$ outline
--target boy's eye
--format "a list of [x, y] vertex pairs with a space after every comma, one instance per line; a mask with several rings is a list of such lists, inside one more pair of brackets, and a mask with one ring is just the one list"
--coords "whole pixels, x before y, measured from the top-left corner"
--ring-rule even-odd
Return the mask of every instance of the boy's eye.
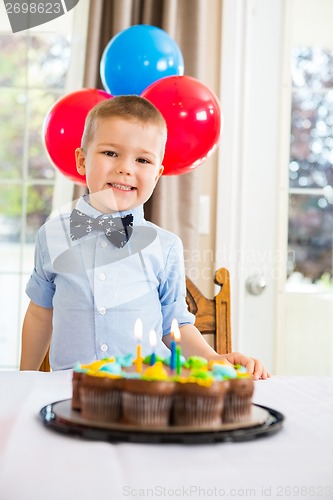
[[141, 163], [146, 164], [150, 163], [151, 162], [146, 159], [142, 158], [138, 158], [137, 161]]
[[117, 155], [116, 154], [114, 151], [104, 151], [103, 153], [104, 155], [113, 157]]

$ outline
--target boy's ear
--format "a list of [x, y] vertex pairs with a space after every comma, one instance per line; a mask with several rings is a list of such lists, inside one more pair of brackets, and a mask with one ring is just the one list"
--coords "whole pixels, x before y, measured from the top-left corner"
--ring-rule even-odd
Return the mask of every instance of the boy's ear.
[[80, 175], [84, 175], [86, 174], [85, 161], [85, 156], [84, 152], [82, 148], [77, 148], [75, 151], [76, 164], [76, 168], [78, 172]]
[[165, 166], [161, 165], [157, 175], [155, 179], [155, 185], [156, 185], [159, 179], [163, 173], [164, 169], [164, 167]]

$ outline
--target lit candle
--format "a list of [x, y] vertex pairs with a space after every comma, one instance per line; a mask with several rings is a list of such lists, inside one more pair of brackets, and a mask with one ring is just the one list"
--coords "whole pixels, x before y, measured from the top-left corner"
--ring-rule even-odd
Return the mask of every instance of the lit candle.
[[172, 338], [170, 346], [171, 351], [170, 362], [170, 366], [171, 370], [175, 370], [176, 366], [176, 352], [177, 342], [180, 338], [180, 333], [177, 320], [173, 318], [171, 326], [171, 332]]
[[181, 349], [180, 345], [177, 345], [176, 348], [176, 374], [179, 375], [181, 374]]
[[156, 355], [155, 350], [157, 341], [156, 332], [153, 330], [151, 330], [149, 334], [149, 342], [152, 349], [152, 352], [150, 358], [150, 365], [152, 366], [155, 364], [156, 360]]
[[136, 352], [136, 358], [134, 362], [136, 365], [136, 372], [141, 373], [142, 371], [142, 360], [143, 362], [142, 353], [142, 348], [141, 344], [143, 328], [142, 321], [141, 319], [137, 319], [135, 323], [134, 330], [134, 334], [137, 341]]

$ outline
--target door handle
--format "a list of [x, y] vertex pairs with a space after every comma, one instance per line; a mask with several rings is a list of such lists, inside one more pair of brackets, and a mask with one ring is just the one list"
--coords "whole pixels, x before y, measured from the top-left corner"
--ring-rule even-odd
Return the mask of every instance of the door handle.
[[253, 275], [249, 277], [248, 277], [245, 283], [246, 290], [252, 295], [260, 295], [265, 289], [267, 285], [265, 276], [263, 275]]

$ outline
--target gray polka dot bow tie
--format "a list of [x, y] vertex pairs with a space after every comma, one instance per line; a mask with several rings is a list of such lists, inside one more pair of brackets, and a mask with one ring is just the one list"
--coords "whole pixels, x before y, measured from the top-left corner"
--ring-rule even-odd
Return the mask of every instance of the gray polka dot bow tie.
[[74, 208], [70, 216], [70, 237], [72, 241], [79, 239], [84, 236], [91, 233], [94, 230], [103, 231], [108, 240], [119, 248], [123, 247], [128, 242], [133, 230], [133, 215], [131, 214], [121, 217], [113, 217], [109, 215], [102, 215], [96, 218], [90, 217], [84, 213]]

